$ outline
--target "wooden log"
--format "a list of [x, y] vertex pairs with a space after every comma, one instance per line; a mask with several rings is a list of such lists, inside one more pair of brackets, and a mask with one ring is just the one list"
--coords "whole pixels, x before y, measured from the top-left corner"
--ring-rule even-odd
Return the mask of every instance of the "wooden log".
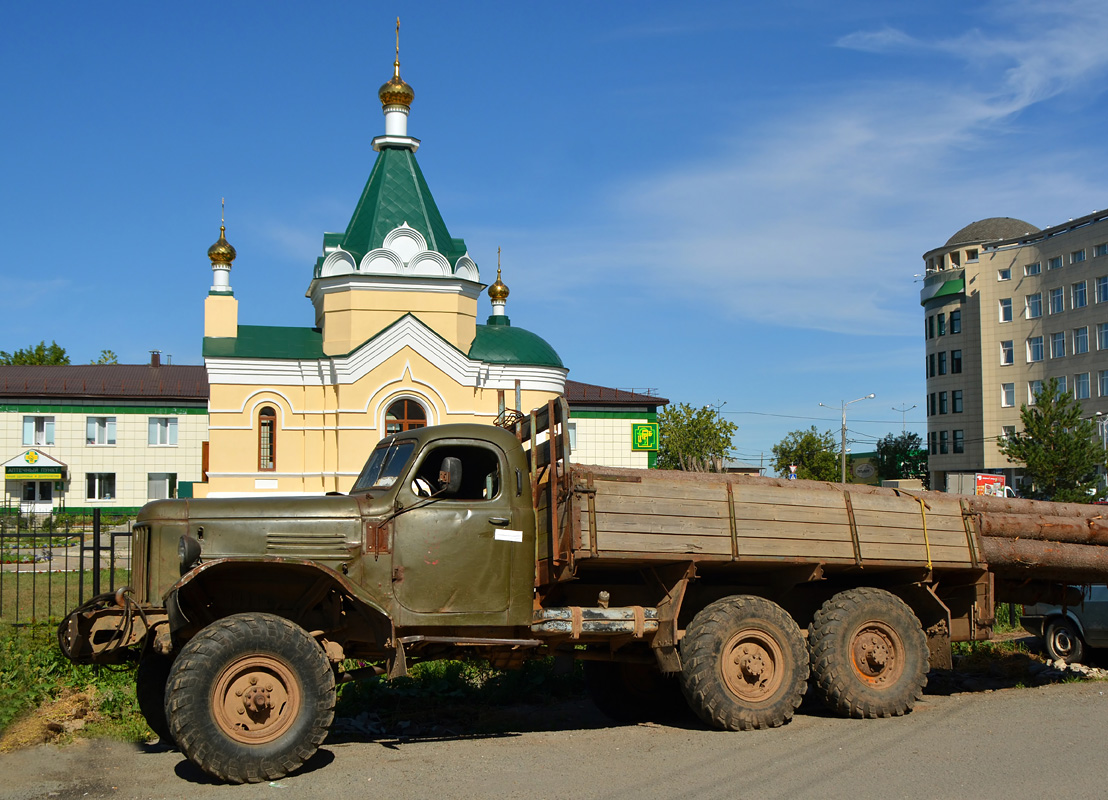
[[1108, 520], [1077, 517], [1065, 517], [1042, 514], [1014, 514], [989, 513], [978, 515], [977, 523], [980, 534], [985, 537], [998, 537], [1010, 539], [1026, 539], [1098, 545], [1108, 545]]
[[1083, 583], [1108, 583], [1108, 547], [1091, 547], [1072, 543], [985, 537], [981, 539], [982, 554], [989, 565], [990, 571], [1002, 578], [1045, 580], [1076, 584]]

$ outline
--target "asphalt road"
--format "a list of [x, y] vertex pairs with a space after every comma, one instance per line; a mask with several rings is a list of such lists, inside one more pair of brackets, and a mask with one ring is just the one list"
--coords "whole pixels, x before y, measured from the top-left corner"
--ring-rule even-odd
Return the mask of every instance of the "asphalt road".
[[214, 783], [175, 751], [103, 741], [85, 741], [65, 747], [45, 746], [0, 756], [0, 798], [190, 798], [324, 797], [329, 798], [568, 798], [699, 798], [820, 798], [824, 800], [879, 798], [1108, 798], [1108, 683], [1092, 682], [949, 696], [928, 695], [912, 714], [900, 719], [858, 721], [803, 712], [782, 729], [743, 733], [712, 732], [696, 725], [611, 727], [584, 701], [554, 708], [520, 709], [520, 723], [501, 735], [378, 740], [339, 730], [301, 772], [271, 784], [228, 786]]

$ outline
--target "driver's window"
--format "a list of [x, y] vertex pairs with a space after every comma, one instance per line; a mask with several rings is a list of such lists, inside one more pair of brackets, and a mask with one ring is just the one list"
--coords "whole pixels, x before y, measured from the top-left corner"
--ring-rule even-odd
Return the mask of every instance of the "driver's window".
[[411, 489], [413, 494], [420, 497], [430, 496], [440, 490], [439, 474], [444, 458], [451, 457], [459, 459], [461, 463], [461, 483], [457, 493], [436, 495], [445, 499], [472, 501], [491, 500], [499, 495], [502, 481], [500, 460], [496, 452], [488, 448], [474, 445], [445, 444], [433, 448], [425, 455], [412, 481]]

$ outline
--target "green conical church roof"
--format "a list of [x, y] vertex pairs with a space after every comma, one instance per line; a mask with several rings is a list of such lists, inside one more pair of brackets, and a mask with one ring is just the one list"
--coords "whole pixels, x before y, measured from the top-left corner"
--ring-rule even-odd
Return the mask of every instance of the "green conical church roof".
[[425, 237], [428, 248], [444, 256], [453, 268], [458, 258], [467, 253], [464, 240], [451, 238], [412, 150], [406, 147], [384, 146], [380, 151], [352, 217], [342, 238], [330, 234], [325, 237], [326, 242], [334, 241], [359, 261], [367, 253], [382, 246], [386, 235], [405, 223]]

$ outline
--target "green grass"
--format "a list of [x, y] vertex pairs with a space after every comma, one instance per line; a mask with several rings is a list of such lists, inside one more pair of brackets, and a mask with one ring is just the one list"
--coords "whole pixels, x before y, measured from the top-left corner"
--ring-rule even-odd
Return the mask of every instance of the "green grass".
[[[47, 621], [57, 621], [79, 605], [78, 599], [81, 595], [81, 578], [79, 573], [58, 571], [47, 573], [17, 572], [5, 571], [0, 578], [0, 623], [17, 623]], [[129, 583], [130, 570], [117, 568], [114, 572], [114, 586], [111, 571], [106, 569], [100, 571], [100, 592], [107, 592]], [[83, 596], [86, 601], [93, 596], [93, 577], [90, 569], [84, 576]]]
[[135, 694], [133, 669], [111, 669], [104, 667], [74, 665], [61, 654], [56, 641], [54, 625], [45, 624], [17, 626], [0, 625], [0, 734], [23, 714], [68, 692], [85, 692], [91, 695], [94, 714], [85, 729], [86, 734], [132, 741], [144, 741], [153, 736], [139, 713]]

